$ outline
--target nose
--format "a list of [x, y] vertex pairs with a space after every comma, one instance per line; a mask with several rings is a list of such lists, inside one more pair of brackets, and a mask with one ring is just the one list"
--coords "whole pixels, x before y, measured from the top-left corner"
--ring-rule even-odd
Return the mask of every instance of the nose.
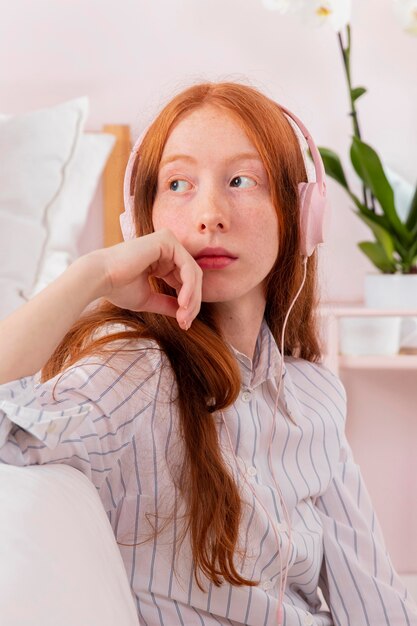
[[227, 212], [227, 208], [225, 205], [225, 199], [221, 200], [219, 197], [214, 197], [214, 193], [209, 196], [196, 198], [197, 205], [198, 207], [196, 213], [196, 224], [199, 232], [221, 232], [229, 230], [229, 218]]

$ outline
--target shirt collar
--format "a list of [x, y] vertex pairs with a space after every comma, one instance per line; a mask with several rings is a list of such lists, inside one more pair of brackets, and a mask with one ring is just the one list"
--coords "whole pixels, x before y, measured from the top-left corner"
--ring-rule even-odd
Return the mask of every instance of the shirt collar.
[[[282, 357], [275, 340], [265, 320], [263, 320], [256, 342], [253, 360], [230, 345], [230, 347], [237, 360], [241, 374], [241, 383], [244, 388], [251, 390], [262, 384], [268, 380], [272, 380], [278, 389], [278, 377], [280, 372]], [[296, 389], [290, 376], [284, 360], [282, 372], [283, 383], [280, 395], [283, 401], [285, 411], [294, 424], [297, 424], [296, 418], [301, 414], [301, 407], [298, 400]]]
[[[265, 320], [263, 320], [260, 329], [256, 342], [253, 359], [240, 352], [232, 346], [230, 347], [238, 362], [241, 373], [242, 386], [252, 390], [267, 380], [277, 379], [279, 375], [282, 358], [275, 340]], [[286, 369], [284, 361], [282, 376], [285, 376]]]

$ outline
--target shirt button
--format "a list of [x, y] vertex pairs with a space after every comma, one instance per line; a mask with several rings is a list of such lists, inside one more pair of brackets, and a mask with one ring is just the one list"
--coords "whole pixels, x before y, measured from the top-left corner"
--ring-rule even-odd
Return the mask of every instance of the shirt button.
[[286, 532], [287, 530], [287, 525], [284, 523], [278, 523], [277, 526], [277, 530], [280, 532]]
[[47, 432], [50, 433], [54, 432], [56, 428], [56, 423], [51, 421], [47, 428]]
[[253, 466], [249, 466], [247, 470], [247, 474], [250, 476], [255, 476], [257, 473], [257, 469]]
[[267, 580], [263, 582], [262, 585], [263, 590], [267, 591], [273, 588], [274, 585], [272, 581], [271, 580]]
[[314, 619], [311, 613], [307, 613], [304, 618], [304, 622], [305, 626], [312, 626], [314, 623]]
[[242, 401], [246, 403], [250, 402], [251, 398], [251, 392], [247, 390], [248, 391], [244, 391], [241, 395]]

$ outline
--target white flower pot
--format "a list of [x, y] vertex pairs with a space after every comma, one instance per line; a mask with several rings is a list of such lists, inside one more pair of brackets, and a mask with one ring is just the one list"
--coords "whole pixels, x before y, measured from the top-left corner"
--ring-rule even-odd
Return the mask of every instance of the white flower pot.
[[[408, 310], [413, 309], [417, 310], [417, 274], [389, 274], [376, 273], [372, 274], [367, 274], [365, 278], [365, 306], [378, 309], [400, 309]], [[407, 352], [412, 353], [417, 352], [417, 318], [411, 317], [407, 318], [400, 318], [401, 322], [399, 342], [399, 348], [403, 352]]]
[[339, 322], [340, 334], [340, 353], [344, 355], [350, 355], [354, 356], [361, 355], [390, 355], [398, 353], [401, 317], [342, 317]]

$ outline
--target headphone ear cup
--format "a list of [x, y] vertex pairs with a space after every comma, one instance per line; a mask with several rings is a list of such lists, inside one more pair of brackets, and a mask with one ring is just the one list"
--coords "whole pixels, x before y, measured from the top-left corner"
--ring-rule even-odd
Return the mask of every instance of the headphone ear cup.
[[330, 214], [328, 203], [326, 198], [325, 191], [322, 186], [315, 182], [303, 182], [298, 185], [300, 204], [300, 226], [301, 248], [301, 254], [306, 257], [311, 256], [317, 246], [324, 242]]
[[131, 212], [125, 211], [119, 215], [120, 225], [124, 241], [127, 241], [136, 237], [135, 229], [133, 221], [132, 210], [129, 211]]

